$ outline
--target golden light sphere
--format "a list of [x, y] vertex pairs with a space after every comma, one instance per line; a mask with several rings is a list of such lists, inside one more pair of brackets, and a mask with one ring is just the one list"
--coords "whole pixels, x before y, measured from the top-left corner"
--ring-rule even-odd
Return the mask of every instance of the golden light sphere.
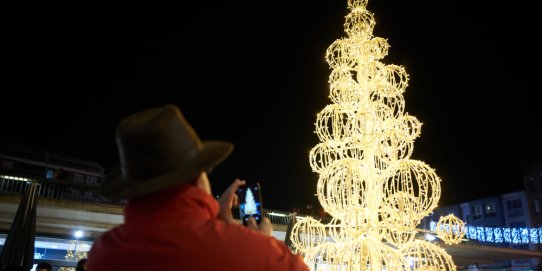
[[452, 214], [448, 215], [440, 218], [436, 226], [436, 232], [438, 237], [447, 244], [456, 244], [460, 243], [466, 232], [465, 223], [461, 220]]

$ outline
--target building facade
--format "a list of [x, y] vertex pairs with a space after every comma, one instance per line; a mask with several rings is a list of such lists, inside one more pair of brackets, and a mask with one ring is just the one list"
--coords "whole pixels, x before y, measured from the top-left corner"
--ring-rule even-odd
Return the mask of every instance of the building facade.
[[525, 189], [528, 203], [529, 211], [532, 218], [532, 227], [542, 227], [542, 214], [541, 210], [542, 198], [542, 160], [539, 161], [532, 161], [526, 164], [523, 172]]
[[[540, 248], [542, 228], [533, 223], [534, 219], [528, 206], [532, 205], [525, 191], [518, 191], [495, 196], [478, 199], [458, 204], [435, 209], [432, 214], [425, 218], [421, 224], [422, 228], [434, 231], [439, 218], [449, 214], [453, 214], [464, 222], [466, 226], [465, 238], [467, 242], [471, 244], [516, 249], [540, 251]], [[540, 259], [516, 259], [514, 260], [508, 260], [488, 265], [484, 265], [473, 267], [473, 270], [484, 270], [488, 268], [507, 268], [504, 270], [539, 270], [541, 264]]]
[[19, 193], [22, 185], [21, 181], [28, 180], [36, 180], [40, 182], [39, 195], [41, 197], [52, 199], [71, 199], [79, 201], [92, 202], [102, 202], [107, 201], [97, 193], [95, 188], [99, 187], [104, 177], [104, 168], [98, 163], [76, 159], [47, 152], [41, 153], [27, 150], [4, 147], [0, 147], [0, 189], [2, 193]]

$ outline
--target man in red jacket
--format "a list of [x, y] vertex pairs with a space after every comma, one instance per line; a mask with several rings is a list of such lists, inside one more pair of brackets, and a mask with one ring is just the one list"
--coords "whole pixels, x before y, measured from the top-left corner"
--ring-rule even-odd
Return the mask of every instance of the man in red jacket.
[[88, 255], [87, 271], [148, 270], [252, 270], [309, 270], [302, 257], [292, 253], [284, 243], [272, 237], [272, 225], [266, 217], [259, 225], [252, 218], [247, 228], [235, 223], [230, 210], [236, 199], [235, 192], [244, 181], [236, 179], [217, 202], [212, 196], [211, 187], [206, 171], [221, 163], [233, 150], [232, 143], [220, 141], [202, 141], [175, 105], [166, 105], [130, 115], [121, 121], [117, 129], [116, 138], [121, 164], [116, 172], [104, 180], [101, 189], [103, 195], [112, 199], [129, 199], [124, 211], [124, 223], [106, 232], [96, 240]]

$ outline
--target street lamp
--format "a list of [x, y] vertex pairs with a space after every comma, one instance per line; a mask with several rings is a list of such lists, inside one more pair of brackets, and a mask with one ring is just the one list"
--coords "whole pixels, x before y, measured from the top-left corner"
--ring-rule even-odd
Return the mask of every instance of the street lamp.
[[74, 252], [75, 258], [77, 261], [77, 245], [78, 239], [82, 237], [83, 236], [83, 232], [84, 231], [78, 230], [74, 232], [74, 237], [76, 238], [75, 243]]

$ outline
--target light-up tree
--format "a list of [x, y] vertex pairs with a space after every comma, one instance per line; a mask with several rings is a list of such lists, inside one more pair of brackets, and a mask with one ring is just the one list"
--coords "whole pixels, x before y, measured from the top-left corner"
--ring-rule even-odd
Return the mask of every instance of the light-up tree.
[[245, 198], [245, 214], [248, 215], [256, 214], [257, 213], [257, 209], [255, 199], [254, 201], [254, 196], [250, 188], [246, 190], [248, 191], [247, 192]]
[[327, 50], [326, 60], [332, 70], [329, 78], [331, 103], [317, 115], [315, 131], [320, 141], [310, 152], [310, 164], [313, 170], [318, 173], [317, 196], [322, 206], [333, 218], [328, 225], [311, 218], [300, 219], [294, 226], [290, 237], [296, 251], [302, 253], [310, 266], [317, 264], [319, 270], [455, 270], [451, 257], [442, 249], [433, 243], [415, 239], [419, 222], [436, 207], [441, 193], [440, 180], [433, 169], [421, 161], [410, 159], [413, 149], [414, 140], [420, 135], [421, 123], [414, 117], [405, 112], [404, 92], [408, 84], [408, 75], [402, 66], [384, 64], [379, 61], [387, 55], [389, 46], [385, 39], [373, 36], [374, 21], [373, 14], [366, 9], [367, 0], [347, 0], [350, 13], [346, 16], [344, 26], [347, 37], [336, 40]]

